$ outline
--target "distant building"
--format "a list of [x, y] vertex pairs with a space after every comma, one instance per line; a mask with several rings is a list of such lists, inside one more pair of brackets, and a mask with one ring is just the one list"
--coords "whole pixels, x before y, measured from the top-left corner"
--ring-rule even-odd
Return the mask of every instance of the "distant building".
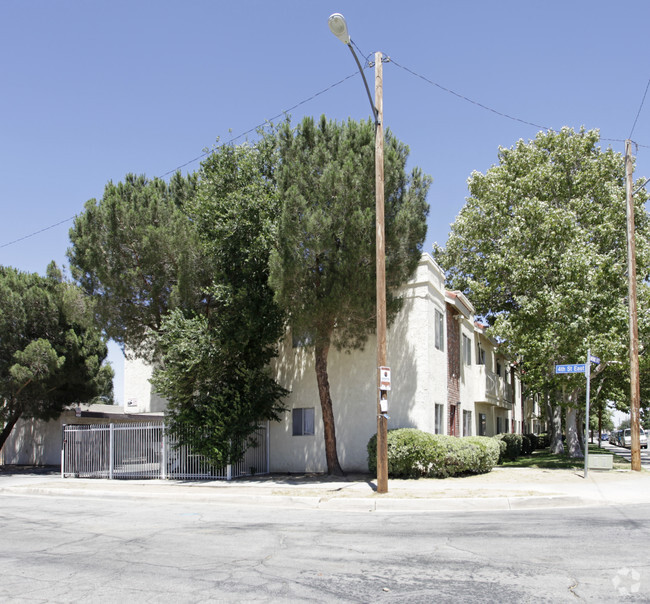
[[46, 421], [31, 419], [18, 421], [0, 452], [0, 465], [59, 465], [61, 461], [62, 437], [62, 425], [67, 424], [84, 424], [162, 421], [164, 413], [160, 412], [137, 414], [130, 413], [123, 407], [112, 405], [92, 405], [82, 404], [69, 407], [56, 420]]

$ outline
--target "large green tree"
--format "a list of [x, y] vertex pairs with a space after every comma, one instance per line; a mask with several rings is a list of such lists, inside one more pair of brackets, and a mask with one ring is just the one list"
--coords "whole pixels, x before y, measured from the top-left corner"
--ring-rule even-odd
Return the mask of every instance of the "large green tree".
[[[558, 393], [567, 410], [568, 443], [571, 454], [579, 455], [575, 425], [576, 407], [585, 376], [557, 377], [553, 374], [554, 363], [580, 363], [589, 349], [603, 360], [626, 363], [627, 337], [626, 225], [623, 157], [611, 149], [600, 149], [598, 131], [563, 129], [559, 132], [540, 132], [532, 142], [519, 141], [512, 149], [499, 148], [498, 163], [483, 174], [474, 171], [469, 180], [470, 196], [454, 223], [445, 249], [435, 248], [434, 255], [446, 272], [450, 286], [466, 292], [479, 312], [492, 324], [491, 333], [502, 341], [509, 355], [522, 361], [528, 386], [539, 393]], [[645, 208], [646, 194], [636, 195], [637, 259], [640, 299], [647, 300], [646, 282], [650, 261], [650, 221]], [[556, 448], [563, 446], [556, 430]]]
[[269, 371], [269, 362], [276, 355], [278, 342], [283, 332], [284, 319], [268, 283], [270, 250], [276, 235], [278, 200], [273, 176], [274, 158], [274, 140], [264, 136], [257, 145], [222, 146], [203, 162], [199, 188], [195, 199], [187, 207], [192, 223], [196, 227], [203, 252], [210, 261], [212, 283], [207, 289], [212, 301], [209, 314], [176, 310], [163, 322], [160, 341], [161, 358], [152, 381], [157, 391], [169, 401], [169, 418], [171, 429], [184, 441], [219, 465], [237, 461], [245, 451], [245, 445], [261, 420], [278, 420], [283, 408], [280, 399], [288, 393], [276, 383]]
[[122, 183], [107, 183], [102, 200], [91, 199], [86, 203], [84, 212], [76, 218], [70, 233], [71, 247], [68, 252], [73, 277], [95, 301], [98, 321], [107, 335], [132, 353], [151, 361], [155, 357], [156, 336], [167, 313], [174, 308], [206, 309], [211, 304], [204, 287], [210, 282], [209, 268], [198, 241], [196, 230], [188, 218], [186, 206], [195, 196], [198, 180], [196, 173], [183, 177], [177, 172], [168, 183], [158, 178], [151, 180], [143, 176], [127, 175]]
[[65, 281], [55, 265], [51, 263], [46, 277], [22, 272], [9, 267], [0, 267], [0, 386], [0, 428], [0, 450], [6, 441], [18, 420], [35, 418], [46, 420], [58, 417], [66, 405], [78, 402], [89, 402], [99, 397], [112, 401], [112, 368], [104, 363], [108, 350], [99, 331], [94, 326], [92, 308], [87, 298], [79, 288]]
[[[318, 121], [306, 117], [294, 130], [287, 121], [277, 132], [279, 163], [277, 178], [281, 206], [276, 247], [271, 254], [271, 280], [278, 302], [286, 311], [293, 334], [299, 337], [307, 336], [314, 348], [316, 373], [324, 426], [325, 449], [328, 473], [342, 474], [337, 452], [335, 429], [327, 366], [330, 347], [349, 350], [363, 347], [376, 324], [375, 283], [375, 200], [374, 125], [371, 121], [337, 123], [322, 116]], [[397, 290], [413, 273], [421, 256], [421, 247], [425, 237], [428, 208], [426, 197], [431, 179], [416, 168], [408, 175], [406, 171], [408, 148], [387, 131], [385, 143], [385, 221], [387, 301], [388, 321], [393, 320], [400, 306]]]

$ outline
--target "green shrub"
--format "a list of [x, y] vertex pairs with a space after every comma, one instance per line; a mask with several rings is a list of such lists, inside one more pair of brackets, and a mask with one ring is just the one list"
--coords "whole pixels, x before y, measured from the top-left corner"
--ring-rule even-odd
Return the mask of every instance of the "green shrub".
[[[482, 473], [489, 472], [497, 463], [499, 456], [499, 445], [494, 439], [486, 437], [466, 437], [460, 438], [442, 435], [436, 435], [413, 429], [405, 429], [388, 430], [387, 442], [388, 456], [388, 476], [396, 478], [436, 477], [441, 478], [457, 475]], [[368, 465], [371, 472], [376, 472], [376, 434], [368, 442]]]
[[500, 447], [495, 447], [494, 439], [488, 437], [478, 436], [471, 437], [463, 437], [463, 441], [479, 448], [480, 452], [479, 458], [477, 460], [477, 469], [475, 473], [486, 473], [490, 471], [497, 465], [500, 452]]
[[498, 464], [501, 464], [506, 458], [507, 449], [507, 445], [505, 441], [500, 438], [496, 437], [492, 437], [494, 441], [498, 444], [499, 448]]
[[536, 439], [534, 434], [522, 434], [522, 455], [531, 455], [536, 448], [535, 443]]
[[545, 449], [549, 447], [550, 445], [550, 438], [549, 434], [545, 433], [544, 433], [537, 435], [537, 444], [536, 449]]
[[523, 438], [521, 434], [504, 433], [496, 436], [493, 438], [502, 440], [506, 445], [506, 449], [505, 456], [501, 455], [500, 462], [505, 458], [513, 461], [517, 459], [522, 453]]

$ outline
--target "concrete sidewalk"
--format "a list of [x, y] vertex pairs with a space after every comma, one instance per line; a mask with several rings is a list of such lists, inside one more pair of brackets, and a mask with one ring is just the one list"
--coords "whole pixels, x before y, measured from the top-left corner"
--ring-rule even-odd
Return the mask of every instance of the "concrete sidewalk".
[[511, 510], [556, 507], [567, 507], [650, 503], [650, 472], [608, 471], [591, 470], [585, 480], [582, 471], [497, 467], [491, 473], [459, 478], [407, 480], [389, 479], [387, 494], [376, 494], [374, 478], [364, 475], [350, 475], [342, 479], [319, 475], [272, 475], [225, 481], [116, 480], [63, 478], [53, 473], [23, 471], [19, 472], [6, 468], [0, 471], [0, 494], [81, 497], [167, 499], [237, 505], [261, 505], [271, 507], [357, 511], [362, 512], [405, 511]]

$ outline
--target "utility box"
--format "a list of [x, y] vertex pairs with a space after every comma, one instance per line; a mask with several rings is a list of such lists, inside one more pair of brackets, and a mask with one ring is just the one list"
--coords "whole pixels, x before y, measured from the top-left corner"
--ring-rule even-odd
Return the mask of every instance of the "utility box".
[[613, 470], [613, 454], [591, 454], [591, 452], [588, 456], [588, 468], [590, 469]]

